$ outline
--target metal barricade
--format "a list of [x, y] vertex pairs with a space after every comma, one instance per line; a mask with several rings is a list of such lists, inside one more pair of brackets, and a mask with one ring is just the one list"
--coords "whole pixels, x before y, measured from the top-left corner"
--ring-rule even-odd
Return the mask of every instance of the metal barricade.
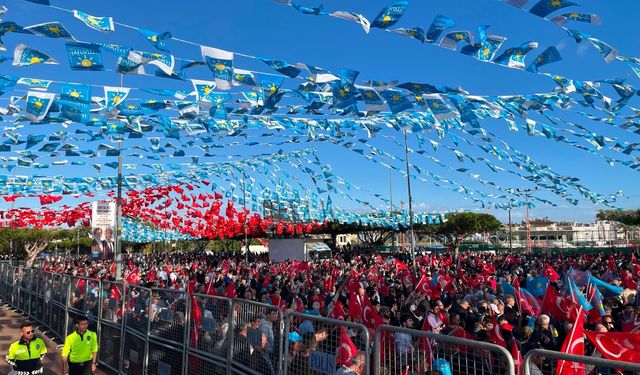
[[70, 277], [65, 275], [55, 274], [53, 276], [52, 294], [51, 309], [51, 313], [49, 317], [48, 326], [57, 337], [65, 339], [69, 322], [69, 318], [67, 312], [67, 302], [69, 298]]
[[166, 289], [152, 289], [151, 294], [152, 292], [149, 317], [150, 321], [149, 337], [181, 346], [185, 343], [187, 311], [187, 299], [186, 292]]
[[99, 287], [100, 307], [100, 311], [98, 317], [98, 333], [100, 348], [98, 360], [100, 364], [116, 372], [122, 371], [122, 357], [121, 348], [123, 344], [123, 330], [124, 294], [125, 296], [123, 284], [114, 282], [102, 282]]
[[190, 300], [190, 317], [188, 321], [187, 358], [187, 374], [203, 374], [216, 367], [216, 374], [227, 374], [226, 368], [229, 364], [228, 360], [231, 348], [232, 314], [232, 299], [199, 294], [193, 294]]
[[524, 357], [524, 362], [523, 367], [524, 375], [549, 374], [551, 375], [556, 374], [556, 368], [559, 360], [564, 360], [569, 362], [568, 366], [573, 370], [577, 365], [585, 370], [574, 369], [578, 372], [586, 374], [610, 374], [619, 373], [615, 370], [624, 370], [636, 374], [640, 373], [640, 363], [634, 363], [610, 360], [589, 356], [582, 356], [540, 349], [535, 349], [528, 352]]
[[98, 323], [99, 303], [97, 294], [98, 280], [75, 276], [77, 277], [69, 277], [69, 290], [68, 299], [66, 305], [66, 312], [67, 318], [64, 335], [71, 332], [75, 329], [74, 323], [77, 318], [86, 316], [89, 321], [89, 329], [95, 332], [98, 330]]
[[374, 343], [374, 374], [383, 373], [393, 375], [407, 373], [407, 367], [410, 373], [424, 373], [429, 370], [437, 359], [444, 359], [451, 368], [451, 373], [455, 375], [478, 374], [487, 375], [496, 374], [515, 375], [514, 361], [511, 355], [504, 347], [493, 344], [446, 335], [392, 326], [383, 325], [377, 328]]
[[278, 375], [282, 370], [282, 354], [285, 319], [283, 312], [279, 307], [241, 299], [233, 299], [232, 304], [233, 319], [232, 324], [233, 329], [230, 333], [230, 340], [232, 344], [228, 354], [232, 372], [242, 374], [259, 374], [270, 373], [271, 368]]
[[[285, 332], [285, 344], [283, 373], [287, 375], [302, 375], [310, 372], [326, 374], [332, 374], [343, 365], [347, 365], [356, 355], [359, 350], [365, 352], [363, 374], [368, 374], [370, 367], [370, 350], [371, 346], [368, 328], [361, 324], [299, 313], [290, 313], [286, 319]], [[288, 336], [295, 333], [295, 339]]]
[[148, 333], [150, 324], [149, 316], [151, 301], [151, 290], [143, 287], [129, 285], [126, 289], [125, 306], [125, 328], [141, 335], [145, 338]]
[[147, 367], [148, 340], [135, 333], [126, 330], [124, 336], [124, 341], [122, 344], [122, 372], [129, 375], [143, 375], [147, 373], [146, 371]]

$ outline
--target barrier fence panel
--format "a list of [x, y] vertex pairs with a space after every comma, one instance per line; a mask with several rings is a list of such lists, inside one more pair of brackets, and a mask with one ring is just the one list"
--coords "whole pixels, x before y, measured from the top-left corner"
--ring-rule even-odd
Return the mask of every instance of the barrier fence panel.
[[407, 372], [407, 367], [410, 373], [423, 373], [432, 368], [434, 361], [439, 359], [447, 361], [453, 375], [477, 374], [487, 375], [496, 374], [515, 375], [514, 362], [512, 356], [503, 346], [441, 334], [383, 325], [377, 328], [374, 343], [374, 373], [379, 374], [399, 375]]
[[224, 375], [228, 373], [228, 368], [226, 365], [222, 365], [218, 362], [210, 359], [205, 356], [195, 353], [189, 352], [187, 356], [187, 369], [188, 367], [187, 375]]
[[147, 364], [148, 342], [146, 339], [133, 332], [125, 331], [122, 352], [122, 373], [130, 375], [143, 375], [147, 374]]
[[98, 333], [100, 348], [98, 362], [102, 365], [116, 372], [120, 373], [122, 369], [122, 354], [121, 349], [124, 344], [123, 339], [123, 329], [124, 295], [124, 287], [122, 283], [104, 281], [98, 284], [97, 294], [99, 299], [98, 328]]
[[[301, 375], [309, 373], [324, 374], [334, 374], [337, 369], [344, 365], [355, 356], [357, 351], [363, 351], [365, 354], [363, 374], [368, 374], [370, 367], [370, 353], [371, 343], [368, 329], [362, 324], [298, 313], [290, 313], [286, 319], [285, 332], [285, 343], [283, 373], [289, 375]], [[355, 346], [356, 352], [352, 352], [350, 342]]]
[[148, 342], [148, 355], [147, 374], [180, 375], [183, 373], [183, 356], [184, 352], [183, 348], [174, 346], [174, 345], [163, 343], [150, 339]]
[[153, 338], [158, 339], [182, 346], [185, 340], [187, 312], [187, 301], [186, 292], [166, 289], [152, 289], [151, 303], [150, 308], [150, 327], [149, 336]]
[[147, 288], [135, 286], [128, 286], [126, 291], [125, 304], [125, 328], [146, 337], [149, 330], [149, 316], [151, 300], [151, 290]]
[[71, 332], [75, 329], [75, 320], [79, 317], [87, 317], [89, 321], [89, 329], [95, 332], [98, 330], [98, 318], [99, 308], [98, 291], [99, 283], [97, 280], [81, 277], [70, 277], [70, 286], [69, 299], [67, 302], [67, 322], [65, 334]]
[[190, 316], [188, 328], [187, 350], [188, 348], [187, 369], [187, 374], [203, 374], [210, 364], [217, 364], [216, 374], [226, 374], [226, 369], [221, 371], [221, 367], [228, 367], [228, 360], [231, 348], [230, 339], [232, 327], [232, 299], [199, 294], [195, 294], [191, 296]]
[[282, 367], [282, 354], [285, 316], [279, 307], [246, 300], [234, 299], [232, 309], [234, 316], [231, 334], [230, 362], [232, 371], [239, 373], [251, 373], [264, 374], [273, 373], [280, 374]]
[[555, 375], [559, 360], [570, 362], [566, 364], [567, 368], [571, 372], [590, 374], [611, 374], [626, 373], [640, 374], [640, 363], [635, 363], [610, 360], [589, 356], [582, 356], [540, 349], [535, 349], [528, 352], [524, 357], [524, 362], [523, 367], [524, 375], [550, 374]]

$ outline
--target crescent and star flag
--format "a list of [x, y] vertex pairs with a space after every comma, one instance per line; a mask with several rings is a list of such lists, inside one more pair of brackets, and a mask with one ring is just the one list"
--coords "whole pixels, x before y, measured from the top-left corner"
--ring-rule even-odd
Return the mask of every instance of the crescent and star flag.
[[585, 333], [587, 337], [594, 345], [604, 358], [608, 359], [634, 363], [640, 363], [640, 333], [616, 332], [606, 332], [602, 333], [587, 330]]
[[[560, 352], [564, 353], [583, 356], [585, 355], [584, 340], [584, 323], [585, 325], [584, 311], [580, 307], [575, 321], [571, 330], [565, 339]], [[584, 363], [572, 362], [563, 360], [559, 360], [556, 369], [556, 375], [585, 375]]]
[[347, 330], [345, 326], [340, 326], [339, 341], [339, 345], [337, 349], [336, 358], [336, 366], [347, 366], [351, 364], [351, 361], [355, 356], [357, 352], [357, 349], [350, 337]]

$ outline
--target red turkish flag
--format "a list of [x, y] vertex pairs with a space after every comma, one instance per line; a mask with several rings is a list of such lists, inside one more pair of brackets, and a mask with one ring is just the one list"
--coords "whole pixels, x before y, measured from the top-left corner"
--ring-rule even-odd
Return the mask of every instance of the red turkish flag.
[[346, 320], [346, 313], [345, 313], [343, 304], [339, 301], [336, 301], [329, 315], [330, 318], [341, 320]]
[[545, 267], [542, 273], [543, 273], [543, 275], [549, 278], [549, 282], [554, 282], [560, 278], [559, 274], [548, 264], [545, 264]]
[[519, 349], [518, 348], [516, 340], [512, 340], [512, 345], [511, 350], [510, 352], [512, 356], [514, 361], [515, 373], [519, 375], [523, 374], [523, 368], [524, 360], [522, 355]]
[[385, 324], [381, 317], [378, 313], [373, 307], [369, 298], [365, 296], [362, 310], [363, 314], [362, 316], [363, 320], [363, 324], [367, 327], [375, 330], [379, 326]]
[[577, 315], [578, 305], [573, 302], [569, 296], [562, 296], [550, 285], [548, 285], [544, 297], [541, 308], [541, 313], [547, 313], [558, 320], [565, 321], [575, 321]]
[[[580, 307], [578, 311], [576, 319], [571, 330], [565, 339], [561, 351], [563, 353], [585, 356], [584, 340], [584, 329], [585, 319], [582, 307]], [[556, 369], [556, 375], [585, 375], [585, 368], [583, 363], [573, 362], [563, 360], [559, 360]]]
[[341, 366], [349, 366], [352, 360], [357, 352], [357, 348], [352, 341], [347, 331], [346, 327], [340, 325], [339, 344], [337, 350], [336, 361], [336, 365]]
[[431, 293], [430, 281], [427, 277], [423, 275], [416, 287], [416, 292], [426, 295], [430, 295]]
[[364, 300], [368, 296], [361, 297], [356, 293], [351, 293], [349, 303], [349, 317], [354, 319], [360, 322], [363, 312], [364, 304]]
[[586, 336], [594, 345], [603, 356], [604, 358], [612, 360], [618, 360], [626, 362], [640, 363], [640, 333], [612, 332], [607, 332], [603, 333], [590, 331], [585, 331]]
[[350, 275], [348, 279], [346, 280], [344, 285], [346, 290], [350, 293], [357, 293], [359, 288], [360, 288], [360, 284], [358, 280], [359, 274], [355, 271], [353, 271]]

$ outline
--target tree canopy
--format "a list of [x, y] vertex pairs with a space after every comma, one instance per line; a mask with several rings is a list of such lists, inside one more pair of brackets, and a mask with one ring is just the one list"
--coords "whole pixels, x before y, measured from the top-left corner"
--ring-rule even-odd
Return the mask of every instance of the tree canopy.
[[456, 255], [461, 242], [470, 236], [477, 233], [495, 232], [500, 229], [501, 225], [500, 221], [492, 215], [488, 214], [467, 212], [460, 212], [447, 215], [447, 220], [440, 224], [428, 225], [424, 225], [417, 227], [420, 232], [445, 246], [450, 247]]
[[627, 225], [632, 226], [636, 226], [640, 225], [640, 209], [633, 210], [602, 210], [597, 213], [597, 219], [601, 220], [605, 220], [614, 221]]

